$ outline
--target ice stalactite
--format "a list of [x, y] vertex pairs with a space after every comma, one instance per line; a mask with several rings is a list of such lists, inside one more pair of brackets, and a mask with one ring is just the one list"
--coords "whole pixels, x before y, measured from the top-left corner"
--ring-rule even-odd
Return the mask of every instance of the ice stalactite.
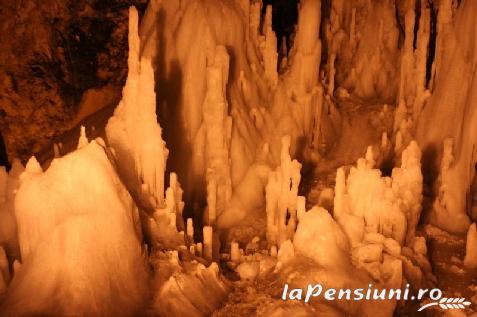
[[154, 90], [154, 72], [151, 60], [147, 57], [142, 57], [140, 53], [141, 44], [138, 32], [138, 14], [136, 8], [130, 7], [129, 34], [128, 77], [123, 92], [123, 97], [116, 109], [113, 117], [111, 117], [106, 128], [106, 132], [108, 143], [114, 150], [117, 159], [125, 163], [120, 165], [120, 174], [130, 188], [137, 189], [135, 195], [141, 197], [147, 207], [162, 207], [164, 200], [164, 176], [168, 151], [162, 138], [161, 128], [157, 122], [156, 111], [156, 96]]
[[281, 160], [281, 164], [274, 172], [269, 173], [268, 183], [266, 187], [266, 202], [267, 224], [267, 239], [270, 246], [274, 245], [279, 247], [283, 242], [292, 238], [296, 229], [297, 219], [298, 189], [301, 177], [300, 173], [301, 165], [298, 161], [292, 160], [289, 153], [290, 145], [290, 137], [286, 136], [282, 138]]

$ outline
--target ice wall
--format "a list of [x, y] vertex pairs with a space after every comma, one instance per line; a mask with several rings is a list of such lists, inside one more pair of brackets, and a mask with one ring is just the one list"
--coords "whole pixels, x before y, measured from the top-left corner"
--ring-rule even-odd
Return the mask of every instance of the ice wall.
[[33, 157], [21, 177], [20, 186], [15, 198], [15, 208], [22, 263], [21, 268], [16, 271], [0, 310], [1, 316], [13, 316], [39, 314], [69, 316], [87, 315], [91, 316], [106, 315], [129, 316], [139, 312], [147, 297], [145, 288], [147, 275], [141, 249], [142, 236], [139, 225], [138, 210], [108, 159], [100, 141], [92, 141], [89, 145], [54, 161], [47, 171], [43, 172]]
[[[474, 149], [476, 145], [476, 125], [477, 83], [476, 76], [477, 54], [477, 38], [475, 32], [477, 5], [474, 1], [463, 0], [454, 16], [454, 22], [448, 21], [452, 15], [451, 8], [439, 14], [446, 16], [440, 27], [446, 29], [444, 37], [439, 42], [442, 47], [438, 48], [436, 67], [435, 84], [432, 96], [423, 110], [417, 125], [417, 138], [421, 146], [429, 168], [429, 177], [436, 179], [437, 172], [441, 169], [440, 182], [436, 187], [436, 196], [440, 201], [441, 208], [437, 208], [434, 212], [434, 223], [447, 231], [465, 233], [470, 223], [465, 211], [470, 210], [471, 193], [470, 188], [475, 172], [475, 165], [477, 158]], [[453, 145], [444, 145], [444, 139], [453, 138]], [[444, 168], [438, 166], [441, 161], [446, 161]], [[450, 1], [442, 1], [443, 5]], [[445, 169], [445, 176], [441, 173]], [[453, 158], [450, 162], [449, 155]]]

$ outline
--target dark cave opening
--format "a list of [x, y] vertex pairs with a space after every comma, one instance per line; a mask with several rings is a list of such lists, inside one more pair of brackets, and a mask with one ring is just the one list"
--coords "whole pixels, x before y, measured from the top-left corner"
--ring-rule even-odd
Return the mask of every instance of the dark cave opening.
[[8, 169], [6, 170], [10, 169], [10, 165], [7, 154], [6, 149], [5, 143], [3, 137], [1, 133], [0, 134], [0, 166], [4, 166]]

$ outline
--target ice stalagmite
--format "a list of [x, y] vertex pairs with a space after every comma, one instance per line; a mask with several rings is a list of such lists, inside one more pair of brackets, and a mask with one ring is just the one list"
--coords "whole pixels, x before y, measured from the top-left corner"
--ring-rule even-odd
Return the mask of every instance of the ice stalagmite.
[[459, 210], [456, 204], [457, 203], [451, 195], [455, 180], [452, 177], [450, 170], [453, 164], [455, 164], [454, 157], [454, 140], [449, 138], [444, 141], [443, 148], [443, 152], [439, 174], [436, 184], [436, 191], [437, 195], [430, 218], [431, 223], [450, 232], [461, 232], [471, 224], [468, 217], [463, 210]]
[[154, 72], [151, 59], [141, 56], [140, 51], [141, 42], [138, 33], [138, 14], [135, 8], [131, 7], [130, 11], [129, 32], [128, 77], [123, 92], [123, 97], [116, 109], [113, 117], [111, 117], [106, 128], [106, 132], [109, 145], [113, 148], [116, 156], [122, 163], [119, 167], [121, 176], [137, 196], [141, 197], [145, 204], [153, 207], [162, 206], [164, 199], [164, 174], [168, 151], [161, 136], [162, 132], [156, 118], [156, 96], [154, 90]]
[[300, 97], [309, 92], [317, 85], [319, 77], [321, 53], [321, 43], [319, 35], [321, 16], [321, 0], [307, 0], [300, 3], [300, 9], [298, 27], [294, 45], [291, 52], [291, 72], [292, 84], [296, 95]]
[[137, 207], [120, 181], [100, 142], [93, 141], [74, 152], [53, 161], [48, 169], [43, 173], [34, 159], [30, 161], [21, 177], [20, 186], [15, 197], [15, 210], [22, 261], [21, 270], [17, 268], [5, 299], [0, 308], [1, 316], [48, 315], [75, 316], [81, 315], [96, 316], [130, 316], [138, 313], [144, 305], [146, 276], [146, 271], [141, 252], [141, 234]]
[[215, 223], [216, 217], [223, 212], [232, 194], [232, 187], [230, 165], [230, 144], [232, 125], [232, 117], [228, 116], [228, 104], [226, 98], [226, 89], [229, 72], [229, 56], [224, 46], [218, 46], [210, 52], [207, 69], [207, 91], [205, 101], [203, 107], [203, 130], [205, 134], [205, 145], [207, 193], [207, 200], [209, 203], [209, 224]]
[[274, 245], [279, 246], [285, 241], [293, 237], [296, 228], [297, 218], [298, 187], [301, 178], [300, 171], [302, 165], [295, 160], [291, 160], [289, 152], [290, 144], [290, 136], [285, 136], [282, 140], [281, 165], [274, 172], [270, 173], [266, 190], [267, 235], [269, 245]]
[[361, 242], [365, 233], [378, 233], [395, 240], [402, 245], [412, 242], [417, 224], [420, 215], [422, 198], [422, 175], [420, 169], [420, 151], [416, 143], [412, 142], [403, 153], [402, 166], [393, 170], [391, 178], [382, 178], [380, 170], [372, 168], [372, 162], [365, 159], [359, 159], [356, 167], [352, 167], [347, 178], [343, 169], [339, 169], [337, 173], [335, 192], [334, 211], [334, 217], [343, 228], [353, 245]]
[[[265, 76], [269, 83], [270, 87], [275, 87], [278, 81], [278, 77], [277, 66], [278, 62], [277, 43], [277, 39], [275, 33], [270, 25], [266, 27], [264, 39], [262, 43], [261, 47], [264, 64]], [[272, 7], [268, 6], [267, 9]]]

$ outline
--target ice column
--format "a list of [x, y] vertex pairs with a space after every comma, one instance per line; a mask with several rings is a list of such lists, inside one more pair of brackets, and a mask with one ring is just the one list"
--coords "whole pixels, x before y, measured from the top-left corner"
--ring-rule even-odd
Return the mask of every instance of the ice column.
[[217, 46], [207, 60], [207, 89], [205, 101], [203, 107], [203, 127], [205, 131], [205, 153], [207, 165], [206, 181], [207, 183], [207, 201], [210, 203], [209, 208], [209, 221], [214, 222], [216, 216], [223, 212], [231, 196], [232, 190], [230, 166], [230, 158], [229, 154], [230, 146], [232, 123], [232, 118], [228, 114], [228, 104], [226, 98], [226, 87], [228, 79], [229, 65], [229, 57], [224, 46]]

